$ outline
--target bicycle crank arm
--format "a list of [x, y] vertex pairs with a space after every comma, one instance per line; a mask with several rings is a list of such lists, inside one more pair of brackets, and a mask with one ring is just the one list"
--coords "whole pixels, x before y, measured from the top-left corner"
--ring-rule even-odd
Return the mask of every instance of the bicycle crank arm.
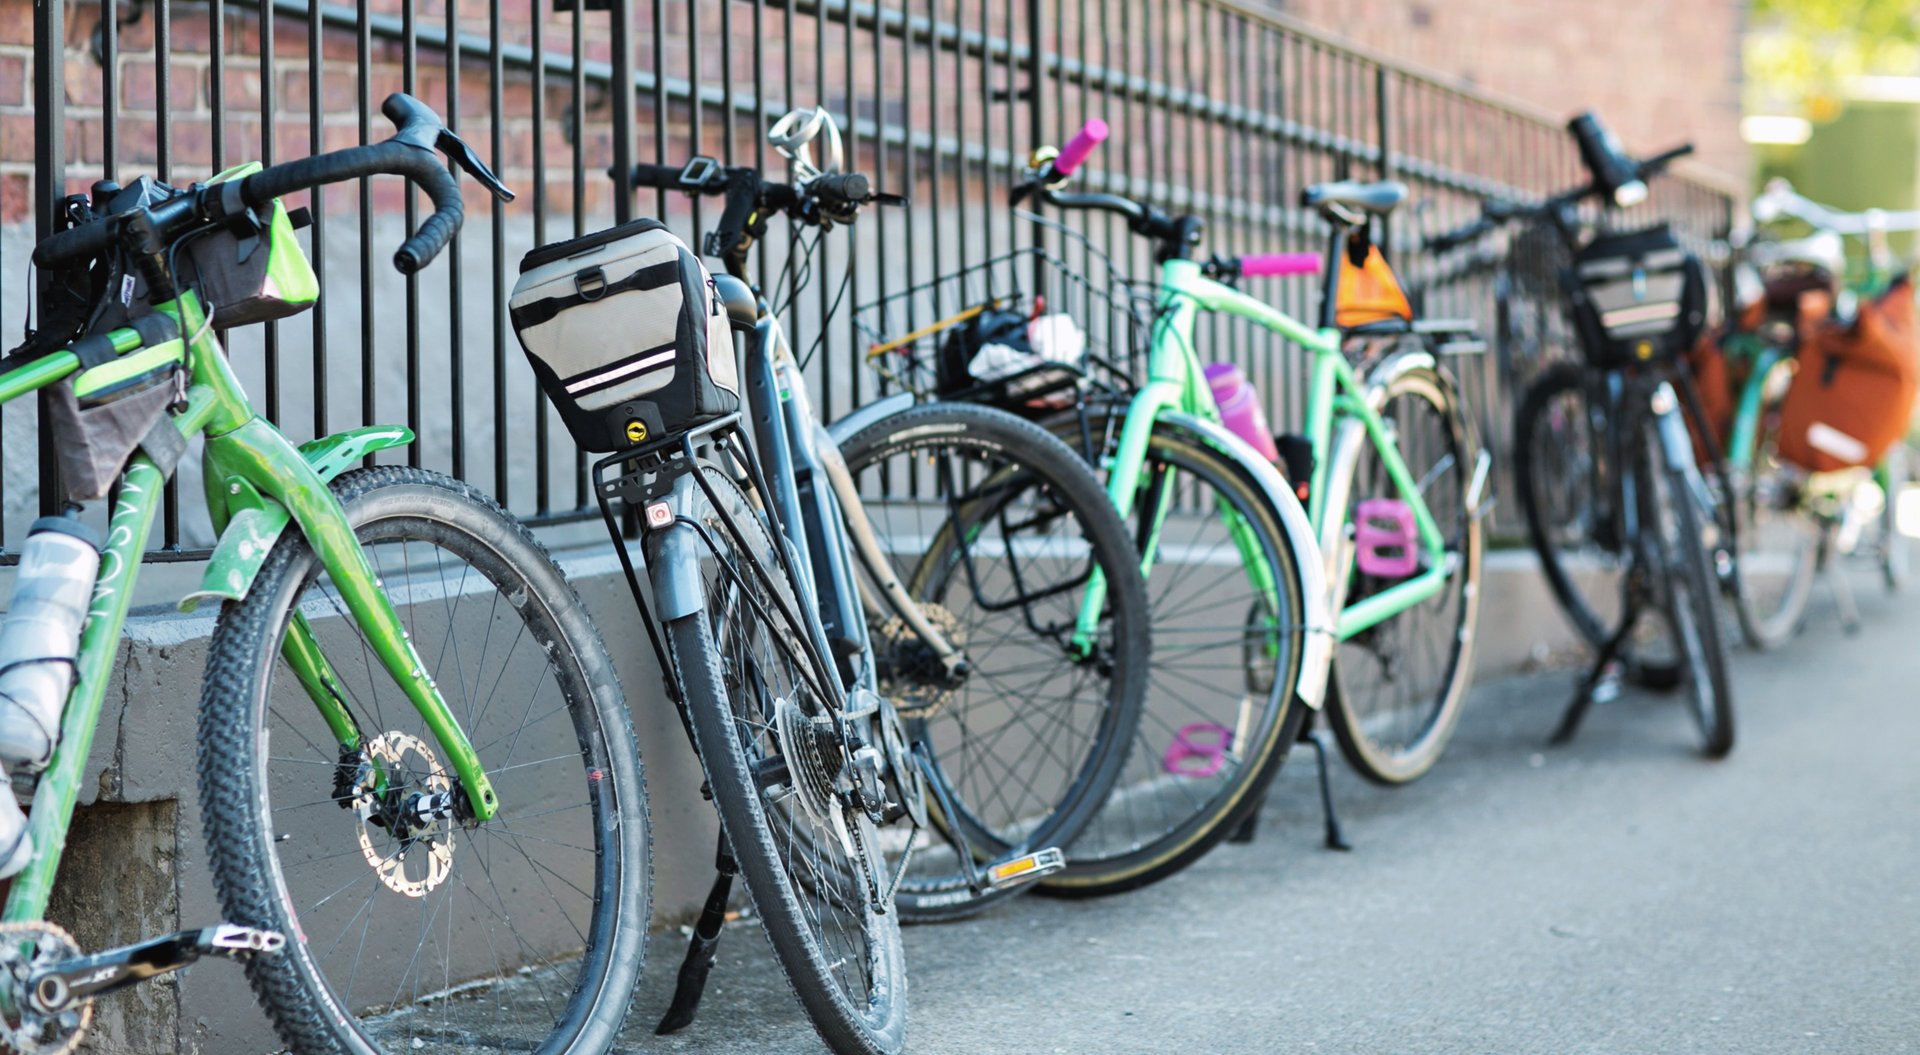
[[285, 947], [286, 937], [279, 933], [224, 923], [210, 927], [185, 931], [123, 947], [62, 961], [36, 971], [29, 977], [29, 999], [36, 1012], [51, 1016], [79, 1003], [181, 969], [207, 955], [240, 962], [256, 954], [275, 954]]
[[930, 752], [923, 741], [915, 741], [911, 749], [914, 760], [922, 772], [946, 823], [936, 827], [955, 852], [970, 893], [975, 897], [1023, 885], [1064, 869], [1066, 863], [1063, 851], [1057, 847], [1049, 847], [980, 865], [957, 822], [958, 813], [949, 789], [933, 765]]

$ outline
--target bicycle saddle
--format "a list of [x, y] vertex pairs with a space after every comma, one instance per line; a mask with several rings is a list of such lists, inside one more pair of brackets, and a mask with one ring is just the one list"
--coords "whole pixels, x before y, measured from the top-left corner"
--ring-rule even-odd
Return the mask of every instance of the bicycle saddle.
[[1364, 183], [1347, 180], [1309, 185], [1302, 193], [1302, 206], [1318, 209], [1331, 220], [1343, 220], [1348, 223], [1359, 223], [1364, 214], [1387, 215], [1407, 197], [1408, 190], [1405, 184], [1395, 181]]

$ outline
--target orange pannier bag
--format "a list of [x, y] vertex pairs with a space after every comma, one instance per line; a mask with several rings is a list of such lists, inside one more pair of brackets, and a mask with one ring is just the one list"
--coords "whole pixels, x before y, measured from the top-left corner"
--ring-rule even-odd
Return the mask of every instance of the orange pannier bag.
[[1363, 264], [1355, 266], [1351, 251], [1340, 253], [1341, 267], [1335, 313], [1336, 325], [1345, 329], [1394, 319], [1412, 321], [1413, 311], [1394, 273], [1377, 246], [1369, 245]]
[[[1729, 357], [1724, 347], [1729, 335], [1721, 330], [1705, 334], [1688, 355], [1702, 414], [1723, 456], [1733, 453], [1727, 450], [1742, 392], [1750, 380], [1752, 363], [1743, 357], [1737, 361]], [[1825, 324], [1833, 309], [1833, 297], [1827, 288], [1799, 283], [1768, 289], [1763, 297], [1744, 305], [1734, 322], [1733, 334], [1754, 334], [1771, 321], [1791, 321], [1797, 334], [1812, 334]], [[1700, 424], [1689, 414], [1687, 423], [1694, 434], [1696, 458], [1704, 465], [1708, 460], [1708, 449], [1700, 432]]]
[[1799, 350], [1797, 372], [1783, 404], [1778, 451], [1784, 459], [1814, 472], [1873, 465], [1907, 433], [1920, 385], [1920, 346], [1916, 346], [1916, 313], [1912, 280], [1904, 275], [1879, 297], [1862, 304], [1852, 324], [1826, 323], [1815, 329]]

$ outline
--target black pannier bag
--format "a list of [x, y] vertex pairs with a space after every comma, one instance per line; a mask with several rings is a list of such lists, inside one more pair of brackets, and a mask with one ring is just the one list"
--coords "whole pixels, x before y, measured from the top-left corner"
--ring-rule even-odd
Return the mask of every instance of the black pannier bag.
[[1600, 367], [1667, 358], [1690, 349], [1703, 329], [1706, 311], [1706, 281], [1702, 262], [1683, 248], [1665, 223], [1643, 230], [1598, 236], [1576, 254], [1573, 271], [1581, 290], [1579, 315], [1589, 353]]
[[534, 250], [525, 256], [509, 303], [512, 322], [539, 382], [581, 448], [590, 451], [614, 451], [686, 431], [739, 410], [737, 372], [729, 320], [707, 270], [685, 245], [655, 219], [644, 219]]

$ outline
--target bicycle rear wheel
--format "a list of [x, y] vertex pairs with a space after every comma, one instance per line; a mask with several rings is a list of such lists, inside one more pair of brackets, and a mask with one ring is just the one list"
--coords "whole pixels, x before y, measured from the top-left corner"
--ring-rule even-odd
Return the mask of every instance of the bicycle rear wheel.
[[[613, 1043], [639, 974], [649, 916], [648, 825], [640, 764], [612, 661], [570, 584], [524, 527], [468, 485], [423, 470], [385, 467], [347, 472], [331, 485], [422, 660], [478, 754], [502, 806], [495, 818], [476, 824], [421, 813], [440, 793], [462, 794], [435, 737], [380, 664], [303, 536], [291, 529], [274, 545], [245, 600], [225, 605], [211, 642], [199, 733], [199, 783], [214, 878], [228, 920], [287, 934], [286, 952], [247, 961], [246, 974], [285, 1042], [295, 1051], [462, 1052], [479, 1033], [526, 1051], [596, 1053]], [[303, 620], [336, 676], [333, 688], [359, 725], [360, 744], [344, 750], [281, 653], [296, 619]]]
[[[1163, 419], [1155, 424], [1140, 479], [1132, 527], [1138, 550], [1153, 542], [1155, 561], [1146, 582], [1152, 621], [1153, 654], [1147, 698], [1128, 761], [1108, 802], [1072, 847], [1066, 871], [1042, 881], [1042, 891], [1067, 897], [1118, 893], [1166, 878], [1200, 858], [1252, 815], [1296, 738], [1307, 711], [1296, 699], [1305, 642], [1300, 574], [1281, 521], [1258, 484], [1203, 436]], [[1102, 458], [1117, 439], [1127, 404], [1099, 402], [1050, 422], [1050, 429], [1084, 454]]]
[[1692, 713], [1702, 735], [1703, 753], [1712, 758], [1724, 757], [1734, 746], [1734, 725], [1726, 643], [1719, 624], [1718, 583], [1705, 531], [1713, 521], [1710, 512], [1702, 508], [1696, 493], [1697, 478], [1690, 472], [1673, 466], [1665, 454], [1656, 419], [1648, 417], [1642, 430], [1639, 457], [1644, 530], [1652, 531], [1658, 581], [1654, 587], [1662, 597], [1684, 660], [1685, 681]]
[[[910, 737], [932, 751], [932, 779], [945, 784], [958, 816], [936, 815], [935, 824], [954, 824], [982, 861], [1053, 846], [1069, 848], [1109, 797], [1137, 730], [1151, 656], [1146, 588], [1128, 532], [1091, 469], [1053, 434], [997, 408], [966, 404], [928, 404], [890, 416], [849, 437], [841, 449], [866, 515], [897, 576], [924, 614], [964, 653], [969, 668], [957, 685], [949, 682], [939, 661], [874, 591], [868, 605], [882, 693], [893, 699]], [[972, 895], [950, 845], [931, 831], [922, 831], [896, 899], [905, 920], [949, 919], [976, 911], [994, 897]], [[1107, 604], [1095, 639], [1084, 649], [1074, 633], [1085, 590], [1096, 568], [1107, 582]]]
[[[1401, 373], [1389, 382], [1381, 412], [1409, 472], [1442, 533], [1445, 556], [1454, 568], [1439, 594], [1385, 619], [1341, 644], [1330, 680], [1327, 715], [1345, 755], [1357, 771], [1378, 784], [1401, 785], [1426, 774], [1442, 754], [1457, 724], [1471, 674], [1481, 566], [1481, 524], [1466, 508], [1476, 454], [1453, 386], [1436, 371], [1422, 368]], [[1366, 445], [1352, 477], [1348, 518], [1352, 523], [1363, 500], [1398, 495], [1375, 448]], [[1363, 574], [1356, 561], [1346, 601], [1349, 606], [1398, 583]]]
[[[703, 609], [665, 624], [669, 656], [727, 841], [783, 972], [820, 1035], [835, 1052], [886, 1055], [904, 1047], [907, 990], [898, 916], [886, 895], [896, 867], [883, 857], [881, 837], [867, 811], [858, 804], [845, 724], [830, 679], [838, 675], [815, 663], [804, 642], [803, 610], [772, 537], [739, 484], [720, 466], [702, 461], [675, 486], [681, 522], [647, 537], [648, 561], [655, 583], [682, 582], [689, 572], [698, 577]], [[695, 472], [713, 493], [695, 486]]]

